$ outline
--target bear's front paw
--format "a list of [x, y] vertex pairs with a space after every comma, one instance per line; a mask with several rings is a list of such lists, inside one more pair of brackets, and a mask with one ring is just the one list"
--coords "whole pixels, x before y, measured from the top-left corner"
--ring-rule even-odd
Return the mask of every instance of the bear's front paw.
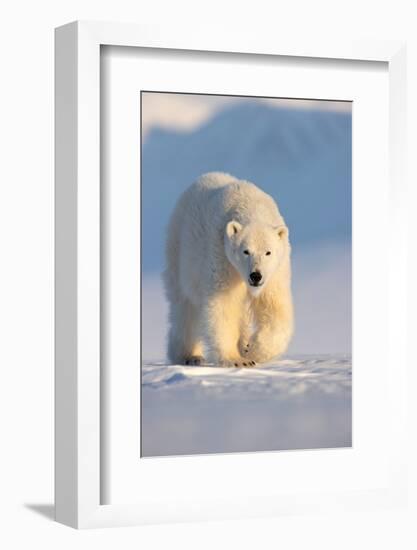
[[268, 361], [272, 356], [268, 347], [263, 344], [262, 342], [255, 338], [248, 344], [247, 349], [247, 353], [243, 354], [246, 359], [254, 361], [258, 363], [263, 363]]
[[184, 362], [185, 365], [189, 365], [198, 366], [204, 363], [204, 358], [201, 356], [192, 356], [185, 359]]
[[243, 345], [242, 348], [243, 355], [246, 356], [249, 352], [250, 348], [250, 344], [248, 343], [247, 343]]
[[256, 366], [256, 365], [255, 361], [238, 358], [240, 359], [225, 360], [219, 361], [219, 366], [221, 367], [225, 367], [229, 368], [230, 367], [241, 368], [246, 367], [244, 368], [251, 367]]
[[255, 350], [253, 344], [249, 343], [243, 347], [242, 356], [246, 359], [248, 359], [254, 362], [256, 362], [254, 359], [253, 355]]

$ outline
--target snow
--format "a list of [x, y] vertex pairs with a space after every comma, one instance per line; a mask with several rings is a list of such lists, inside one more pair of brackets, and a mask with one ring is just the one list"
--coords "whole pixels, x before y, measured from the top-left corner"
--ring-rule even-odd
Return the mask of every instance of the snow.
[[351, 447], [351, 360], [349, 355], [318, 355], [290, 357], [252, 368], [220, 368], [214, 365], [196, 366], [171, 365], [156, 361], [145, 361], [142, 366], [142, 456], [155, 456], [256, 451]]

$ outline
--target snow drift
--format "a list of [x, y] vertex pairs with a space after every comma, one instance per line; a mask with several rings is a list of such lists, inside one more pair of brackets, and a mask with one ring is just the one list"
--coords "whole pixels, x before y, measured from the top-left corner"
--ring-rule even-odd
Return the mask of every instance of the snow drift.
[[345, 447], [351, 446], [351, 363], [349, 355], [334, 356], [314, 356], [292, 357], [250, 369], [220, 368], [212, 365], [196, 367], [169, 365], [162, 362], [146, 362], [142, 367], [142, 456], [182, 455], [186, 454], [307, 449]]

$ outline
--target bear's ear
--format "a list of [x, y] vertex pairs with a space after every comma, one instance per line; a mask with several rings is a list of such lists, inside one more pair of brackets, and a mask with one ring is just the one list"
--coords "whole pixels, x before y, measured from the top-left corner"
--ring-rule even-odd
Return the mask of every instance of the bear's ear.
[[288, 237], [288, 228], [284, 225], [278, 225], [280, 226], [276, 226], [275, 229], [279, 237], [279, 238], [284, 239], [282, 238]]
[[226, 233], [229, 238], [233, 237], [235, 235], [241, 231], [242, 227], [242, 226], [239, 222], [232, 220], [227, 224], [226, 229]]

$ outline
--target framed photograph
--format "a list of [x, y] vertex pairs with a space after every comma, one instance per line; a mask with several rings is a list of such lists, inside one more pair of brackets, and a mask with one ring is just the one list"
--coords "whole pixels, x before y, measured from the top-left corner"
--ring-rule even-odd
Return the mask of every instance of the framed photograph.
[[56, 29], [56, 519], [75, 528], [256, 516], [305, 511], [398, 505], [406, 495], [405, 457], [406, 313], [405, 184], [404, 180], [405, 118], [405, 45], [386, 41], [290, 44], [267, 35], [248, 39], [243, 33], [219, 32], [215, 39], [204, 28], [179, 34], [167, 29], [115, 24], [75, 22]]

